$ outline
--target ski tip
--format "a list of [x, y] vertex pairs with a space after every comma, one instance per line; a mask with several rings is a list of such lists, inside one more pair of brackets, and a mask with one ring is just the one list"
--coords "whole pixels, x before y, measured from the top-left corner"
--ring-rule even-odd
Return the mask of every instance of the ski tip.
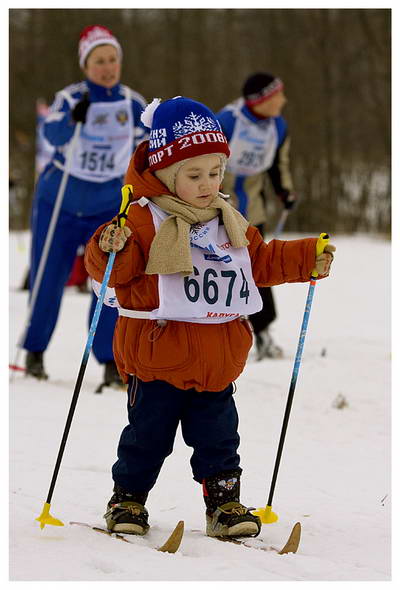
[[288, 540], [284, 547], [279, 551], [280, 555], [291, 553], [296, 553], [298, 549], [300, 543], [301, 531], [301, 523], [297, 522], [293, 527]]
[[164, 544], [156, 550], [162, 552], [174, 553], [178, 550], [181, 543], [184, 531], [184, 521], [182, 520], [177, 523], [177, 524], [170, 536]]

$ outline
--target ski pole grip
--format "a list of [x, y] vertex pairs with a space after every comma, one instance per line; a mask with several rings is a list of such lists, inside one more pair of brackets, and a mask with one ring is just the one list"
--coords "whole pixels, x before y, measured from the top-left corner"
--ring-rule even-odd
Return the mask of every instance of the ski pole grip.
[[122, 199], [120, 208], [119, 213], [117, 219], [118, 227], [124, 227], [127, 217], [129, 208], [133, 201], [133, 185], [127, 184], [121, 188], [122, 195]]
[[[321, 233], [317, 241], [316, 246], [316, 255], [317, 257], [323, 253], [326, 245], [329, 243], [329, 235], [325, 233]], [[312, 272], [312, 277], [315, 278], [319, 275], [315, 268]]]

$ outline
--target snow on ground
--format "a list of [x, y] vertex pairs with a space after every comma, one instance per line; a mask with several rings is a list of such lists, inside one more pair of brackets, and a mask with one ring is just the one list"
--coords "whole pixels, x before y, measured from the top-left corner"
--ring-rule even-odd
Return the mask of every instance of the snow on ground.
[[[189, 463], [190, 453], [178, 431], [174, 452], [166, 461], [148, 501], [152, 529], [145, 538], [135, 538], [136, 548], [83, 528], [68, 525], [70, 521], [83, 521], [101, 526], [104, 510], [112, 490], [110, 468], [115, 459], [119, 434], [126, 422], [125, 392], [108, 389], [100, 395], [93, 394], [103, 371], [92, 357], [89, 362], [51, 504], [51, 513], [65, 523], [64, 527], [46, 526], [43, 531], [36, 520], [45, 502], [87, 336], [86, 327], [89, 296], [67, 288], [58, 325], [44, 360], [51, 379], [43, 384], [16, 373], [10, 388], [10, 581], [216, 581], [221, 582], [266, 581], [387, 581], [391, 579], [390, 366], [390, 242], [369, 236], [333, 236], [337, 251], [330, 278], [317, 283], [303, 355], [273, 503], [279, 522], [264, 526], [261, 535], [271, 545], [280, 546], [297, 520], [303, 524], [302, 540], [298, 554], [287, 556], [221, 543], [204, 536], [204, 508], [200, 486], [192, 480]], [[274, 291], [279, 316], [273, 327], [274, 339], [285, 349], [285, 359], [256, 362], [252, 353], [246, 368], [237, 382], [236, 402], [239, 410], [243, 475], [242, 502], [263, 507], [267, 500], [308, 287], [308, 284], [275, 286]], [[10, 319], [9, 360], [14, 361], [17, 341], [26, 320], [27, 292], [18, 290], [28, 262], [29, 234], [10, 234]], [[185, 520], [185, 533], [179, 553], [172, 555], [157, 552], [150, 548], [161, 544], [179, 519]], [[336, 407], [343, 397], [346, 406]]]

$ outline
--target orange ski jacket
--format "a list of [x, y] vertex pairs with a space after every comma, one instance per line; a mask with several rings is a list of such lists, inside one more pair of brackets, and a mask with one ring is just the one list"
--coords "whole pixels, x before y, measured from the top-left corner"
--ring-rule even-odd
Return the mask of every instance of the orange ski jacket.
[[[252, 342], [252, 333], [249, 322], [242, 318], [219, 324], [203, 324], [168, 320], [165, 326], [160, 326], [156, 320], [139, 319], [120, 316], [117, 321], [114, 335], [113, 346], [115, 360], [122, 379], [126, 384], [130, 373], [144, 381], [163, 380], [181, 389], [194, 388], [198, 391], [219, 391], [224, 389], [242, 373]], [[117, 253], [108, 285], [114, 288], [120, 305], [124, 308], [140, 311], [150, 311], [159, 307], [158, 275], [146, 275], [145, 271], [150, 247], [155, 234], [152, 216], [148, 206], [135, 205], [130, 207], [126, 225], [132, 232], [123, 249]], [[273, 240], [267, 244], [255, 227], [249, 226], [246, 234], [249, 241], [248, 247], [254, 279], [257, 286], [271, 286], [284, 283], [308, 281], [315, 265], [316, 237], [289, 241]], [[138, 147], [132, 157], [124, 182], [133, 185], [135, 199], [169, 193], [166, 188], [147, 168], [147, 156], [148, 142], [143, 142]], [[109, 255], [100, 250], [98, 243], [101, 232], [107, 224], [102, 224], [90, 239], [85, 252], [85, 264], [89, 275], [99, 282], [102, 280]]]

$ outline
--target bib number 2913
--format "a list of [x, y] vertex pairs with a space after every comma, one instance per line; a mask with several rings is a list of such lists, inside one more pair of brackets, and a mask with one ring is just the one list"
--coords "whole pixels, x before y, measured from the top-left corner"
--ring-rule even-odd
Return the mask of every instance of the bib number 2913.
[[[205, 270], [202, 279], [196, 266], [194, 269], [194, 277], [184, 277], [184, 289], [186, 297], [193, 303], [197, 302], [201, 295], [208, 304], [212, 305], [217, 303], [219, 299], [220, 291], [219, 285], [217, 280], [219, 275], [214, 269], [210, 268]], [[220, 271], [220, 276], [228, 281], [225, 302], [226, 308], [231, 305], [234, 286], [238, 276], [235, 270]], [[241, 267], [240, 269], [241, 277], [242, 282], [239, 293], [240, 298], [244, 299], [247, 305], [250, 293], [247, 280]]]

